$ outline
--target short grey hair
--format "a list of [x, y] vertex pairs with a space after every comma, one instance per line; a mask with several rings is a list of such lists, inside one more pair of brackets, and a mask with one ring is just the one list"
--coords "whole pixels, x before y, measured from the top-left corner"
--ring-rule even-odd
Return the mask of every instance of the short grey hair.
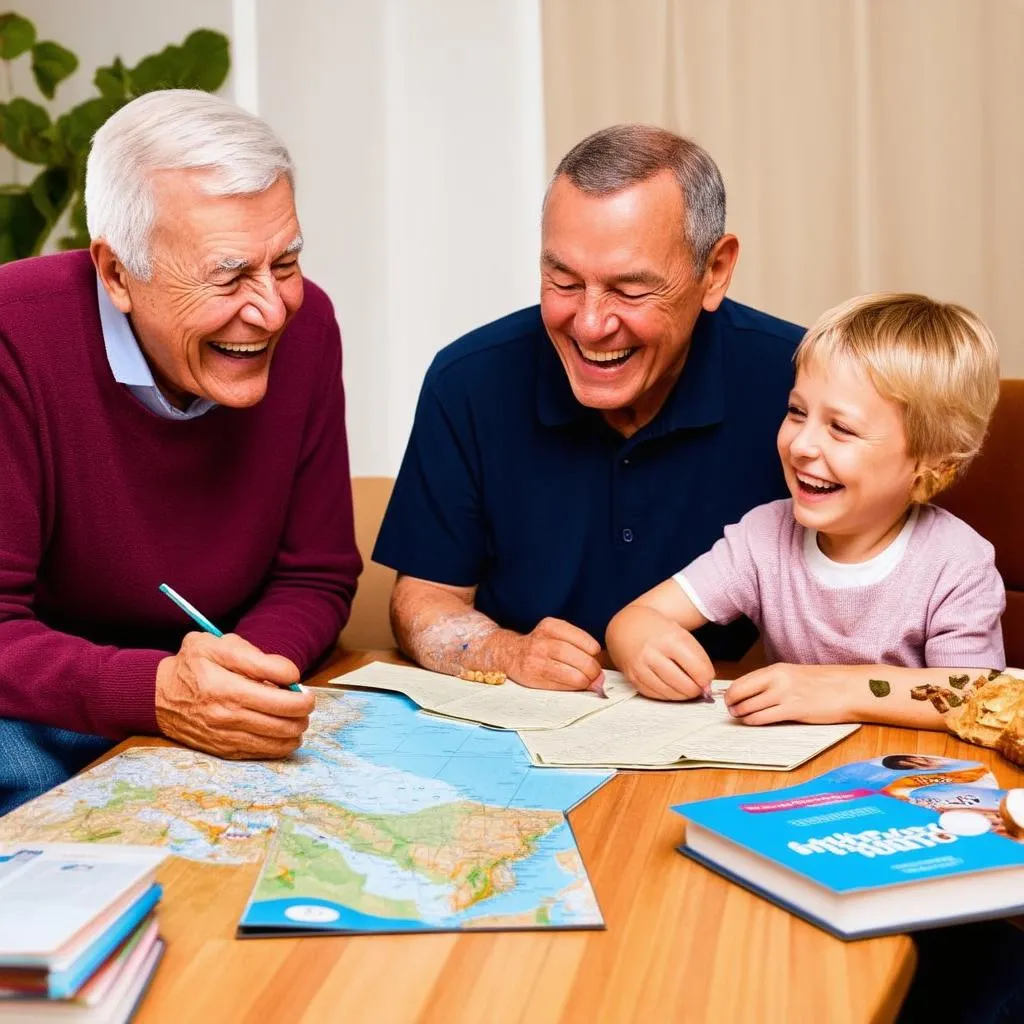
[[152, 274], [150, 235], [156, 213], [151, 177], [156, 170], [209, 169], [202, 188], [211, 195], [232, 196], [262, 193], [283, 175], [294, 189], [294, 164], [285, 146], [265, 122], [223, 98], [198, 90], [173, 89], [151, 92], [132, 101], [111, 116], [96, 133], [87, 162], [84, 191], [88, 232], [92, 239], [104, 238], [129, 272], [139, 279], [148, 280]]
[[583, 139], [562, 158], [552, 175], [551, 186], [563, 174], [577, 188], [588, 194], [610, 195], [646, 180], [664, 170], [672, 171], [680, 188], [684, 206], [684, 237], [691, 250], [695, 268], [702, 274], [714, 245], [725, 234], [726, 200], [724, 184], [719, 169], [709, 154], [694, 141], [657, 127], [639, 124], [620, 124], [600, 130]]

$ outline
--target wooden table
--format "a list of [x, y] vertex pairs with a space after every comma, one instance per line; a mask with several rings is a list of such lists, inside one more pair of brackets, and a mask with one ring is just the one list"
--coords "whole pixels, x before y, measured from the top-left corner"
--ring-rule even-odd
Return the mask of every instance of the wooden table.
[[[166, 890], [159, 913], [168, 951], [138, 1017], [138, 1022], [347, 1022], [556, 1022], [628, 1021], [789, 1022], [826, 1019], [833, 1023], [892, 1020], [906, 991], [915, 965], [914, 945], [906, 935], [844, 943], [676, 854], [683, 821], [668, 808], [678, 802], [790, 785], [847, 762], [897, 752], [927, 753], [987, 761], [1003, 785], [1024, 786], [1024, 774], [994, 753], [965, 744], [948, 735], [893, 728], [865, 727], [793, 773], [708, 770], [621, 773], [569, 816], [608, 926], [601, 932], [533, 932], [236, 940], [233, 934], [256, 877], [258, 865], [224, 867], [173, 859], [160, 872]], [[385, 654], [338, 653], [313, 682], [320, 682]], [[137, 740], [118, 746], [152, 744], [160, 740]]]

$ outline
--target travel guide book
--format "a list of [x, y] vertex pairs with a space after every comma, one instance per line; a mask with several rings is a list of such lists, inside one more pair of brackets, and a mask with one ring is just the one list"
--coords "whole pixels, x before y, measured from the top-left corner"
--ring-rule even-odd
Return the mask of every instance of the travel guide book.
[[711, 799], [673, 807], [688, 822], [681, 853], [845, 940], [1024, 913], [1024, 789], [1000, 790], [990, 770], [980, 763], [916, 754], [898, 754], [846, 765], [800, 785], [765, 792]]

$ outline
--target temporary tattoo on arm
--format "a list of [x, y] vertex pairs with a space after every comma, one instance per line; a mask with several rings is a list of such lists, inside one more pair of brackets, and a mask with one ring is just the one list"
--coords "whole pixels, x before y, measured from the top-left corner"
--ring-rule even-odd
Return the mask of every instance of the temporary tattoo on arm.
[[891, 691], [891, 687], [889, 682], [885, 680], [875, 679], [871, 679], [867, 682], [872, 693], [876, 698], [882, 698], [890, 695]]
[[957, 675], [950, 675], [948, 679], [950, 686], [956, 689], [963, 689], [970, 681], [968, 674], [961, 674]]
[[1002, 674], [1001, 670], [993, 668], [989, 671], [988, 678], [989, 682], [993, 680]]

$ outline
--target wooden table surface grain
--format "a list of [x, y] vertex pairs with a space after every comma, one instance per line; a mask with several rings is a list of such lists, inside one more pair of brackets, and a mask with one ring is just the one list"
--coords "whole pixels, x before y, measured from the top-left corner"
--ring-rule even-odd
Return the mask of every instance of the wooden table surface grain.
[[[867, 726], [794, 772], [709, 770], [622, 772], [568, 816], [606, 920], [605, 931], [522, 932], [236, 940], [235, 930], [258, 873], [258, 865], [214, 866], [173, 858], [159, 872], [166, 891], [158, 912], [168, 951], [137, 1017], [139, 1024], [200, 1021], [275, 1024], [279, 1022], [438, 1022], [698, 1022], [891, 1021], [908, 987], [915, 963], [913, 943], [904, 935], [845, 943], [682, 857], [674, 850], [683, 837], [683, 820], [668, 808], [678, 802], [793, 785], [846, 762], [899, 752], [938, 754], [989, 762], [1003, 786], [1024, 786], [1024, 774], [997, 755], [944, 734]], [[339, 652], [313, 682], [320, 682], [389, 652]], [[157, 739], [128, 740], [108, 755], [132, 745], [161, 744]]]

